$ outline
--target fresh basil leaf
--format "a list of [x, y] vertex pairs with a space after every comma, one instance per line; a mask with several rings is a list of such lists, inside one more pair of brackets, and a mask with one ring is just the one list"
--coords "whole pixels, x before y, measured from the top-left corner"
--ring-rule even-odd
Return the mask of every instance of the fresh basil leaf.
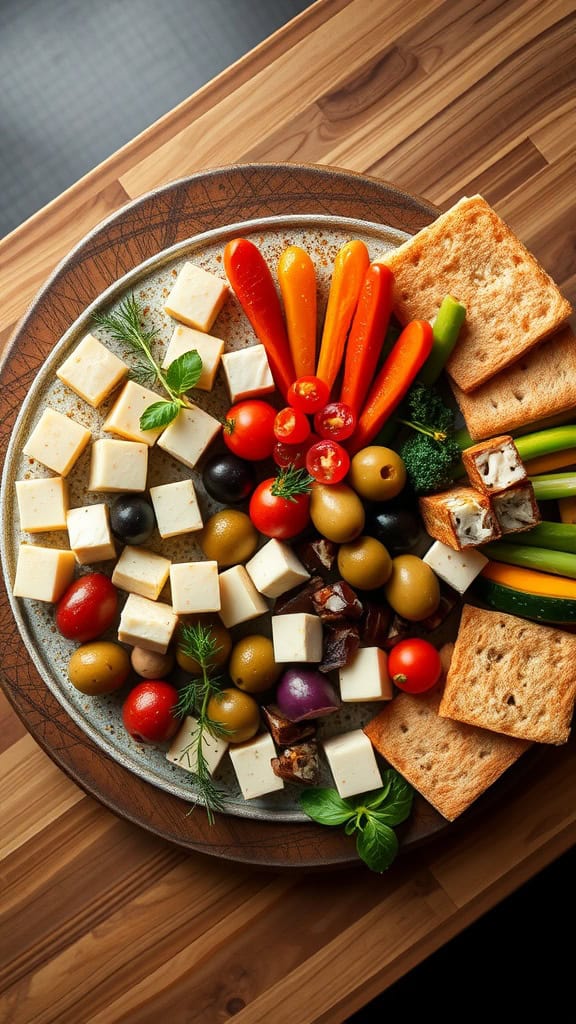
[[334, 826], [343, 824], [354, 817], [354, 809], [349, 803], [341, 798], [336, 790], [327, 788], [316, 788], [302, 793], [299, 799], [300, 808], [313, 820], [321, 824]]
[[192, 350], [184, 353], [171, 363], [167, 370], [166, 379], [169, 386], [174, 393], [179, 395], [195, 387], [200, 377], [202, 370], [202, 360], [197, 350]]
[[391, 779], [388, 779], [381, 789], [372, 791], [349, 798], [350, 801], [356, 809], [363, 807], [370, 809], [377, 807], [387, 799], [391, 786]]
[[345, 835], [352, 835], [356, 830], [358, 828], [356, 815], [347, 821], [344, 827]]
[[144, 413], [140, 416], [140, 428], [143, 430], [149, 430], [167, 425], [175, 419], [178, 414], [180, 407], [180, 403], [176, 402], [162, 401], [154, 403], [145, 409]]
[[373, 872], [381, 873], [391, 866], [397, 854], [399, 846], [396, 835], [392, 828], [378, 822], [370, 817], [362, 830], [357, 833], [356, 849], [360, 857]]
[[414, 793], [412, 786], [397, 772], [393, 769], [389, 769], [384, 773], [385, 781], [390, 783], [390, 788], [386, 800], [374, 806], [370, 805], [370, 814], [376, 816], [379, 822], [392, 826], [398, 825], [408, 817], [411, 811]]

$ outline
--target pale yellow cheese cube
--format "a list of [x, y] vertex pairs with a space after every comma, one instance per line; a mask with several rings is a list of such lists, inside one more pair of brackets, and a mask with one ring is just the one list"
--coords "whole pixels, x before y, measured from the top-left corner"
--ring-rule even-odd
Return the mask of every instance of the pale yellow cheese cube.
[[72, 509], [68, 512], [67, 525], [71, 547], [78, 563], [83, 565], [115, 558], [116, 552], [114, 541], [111, 533], [109, 519], [109, 511], [106, 504], [102, 503]]
[[208, 560], [204, 561], [171, 564], [170, 573], [172, 603], [175, 613], [183, 615], [219, 611], [221, 606], [221, 601], [218, 574], [218, 562]]
[[260, 396], [275, 391], [275, 385], [264, 346], [259, 344], [227, 353], [222, 356], [222, 365], [225, 379], [231, 402], [236, 402], [251, 397]]
[[129, 492], [139, 492], [145, 490], [148, 464], [148, 445], [138, 442], [108, 439], [97, 439], [92, 446], [90, 470], [88, 486], [88, 491]]
[[216, 375], [224, 347], [224, 341], [198, 330], [179, 324], [175, 327], [162, 364], [162, 368], [168, 368], [172, 362], [188, 352], [196, 350], [202, 361], [202, 368], [200, 376], [195, 387], [200, 390], [209, 391], [213, 388]]
[[277, 663], [298, 662], [321, 662], [323, 649], [323, 637], [322, 622], [318, 616], [307, 613], [289, 613], [272, 616], [271, 622], [274, 651], [274, 658]]
[[347, 664], [339, 669], [339, 675], [340, 693], [342, 701], [347, 702], [389, 700], [393, 699], [393, 686], [388, 672], [386, 652], [377, 647], [365, 647], [359, 649]]
[[21, 529], [31, 533], [66, 529], [66, 516], [68, 508], [68, 492], [66, 479], [59, 477], [42, 478], [17, 481], [15, 485], [19, 510]]
[[118, 633], [118, 640], [123, 643], [164, 654], [167, 650], [177, 625], [178, 619], [171, 606], [161, 602], [156, 602], [130, 592], [122, 610]]
[[66, 477], [88, 444], [91, 438], [92, 432], [67, 416], [47, 407], [43, 412], [35, 428], [23, 448], [23, 452], [62, 476]]
[[73, 551], [63, 549], [43, 547], [29, 544], [20, 544], [13, 593], [15, 597], [29, 598], [45, 602], [57, 602], [73, 580], [76, 562]]
[[199, 728], [198, 721], [192, 716], [186, 716], [183, 720], [181, 727], [174, 737], [166, 754], [167, 760], [185, 770], [193, 773], [197, 773], [197, 759], [198, 745], [200, 741], [203, 756], [210, 774], [214, 773], [228, 747], [228, 741], [221, 737], [215, 736], [206, 729], [202, 730], [201, 742], [199, 738]]
[[226, 282], [190, 262], [186, 262], [180, 271], [175, 283], [166, 300], [165, 309], [167, 313], [188, 326], [207, 332], [210, 330], [227, 297], [229, 290]]
[[154, 509], [158, 530], [163, 539], [199, 530], [204, 526], [198, 503], [194, 485], [191, 479], [186, 479], [181, 481], [150, 487], [150, 496]]
[[158, 440], [158, 446], [190, 468], [194, 467], [210, 443], [217, 435], [221, 428], [220, 422], [195, 405], [192, 409], [185, 408], [181, 409], [178, 415], [164, 431]]
[[268, 606], [263, 597], [259, 594], [246, 570], [243, 565], [236, 565], [222, 572], [219, 577], [221, 602], [220, 617], [225, 626], [229, 628], [242, 622], [255, 618], [268, 610]]
[[276, 539], [270, 539], [246, 564], [246, 569], [258, 591], [270, 598], [276, 598], [297, 585], [309, 579], [310, 575], [294, 553], [289, 545]]
[[164, 428], [162, 426], [147, 430], [143, 430], [140, 426], [140, 419], [143, 413], [152, 405], [163, 400], [162, 396], [130, 379], [123, 388], [110, 411], [103, 424], [103, 430], [117, 435], [127, 440], [142, 442], [152, 447]]
[[382, 779], [371, 742], [361, 728], [328, 738], [322, 743], [339, 795], [344, 798], [378, 789], [382, 786]]
[[121, 589], [155, 601], [157, 600], [169, 576], [171, 563], [169, 559], [140, 547], [127, 545], [123, 550], [117, 562], [112, 575], [112, 583]]
[[284, 781], [274, 773], [271, 764], [271, 759], [277, 756], [273, 740], [269, 733], [264, 733], [244, 743], [230, 747], [230, 756], [244, 800], [253, 799], [284, 788]]
[[56, 372], [57, 377], [95, 409], [102, 403], [120, 382], [129, 370], [127, 364], [92, 335], [88, 333]]

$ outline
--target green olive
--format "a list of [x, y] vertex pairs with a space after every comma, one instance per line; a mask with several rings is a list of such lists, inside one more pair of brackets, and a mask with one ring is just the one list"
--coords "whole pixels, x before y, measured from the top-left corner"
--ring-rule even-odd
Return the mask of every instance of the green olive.
[[403, 489], [406, 483], [406, 469], [402, 459], [394, 450], [381, 446], [374, 445], [365, 448], [356, 453], [352, 459], [348, 478], [351, 485], [357, 493], [366, 499], [376, 501], [384, 501], [396, 497]]
[[[210, 662], [209, 668], [219, 668], [225, 665], [229, 658], [232, 647], [232, 639], [230, 634], [219, 618], [207, 615], [189, 621], [189, 624], [209, 626], [214, 640], [215, 650]], [[177, 638], [176, 654], [176, 661], [181, 668], [192, 675], [197, 676], [202, 674], [202, 668], [197, 660], [186, 653], [183, 645], [184, 641], [181, 630]]]
[[133, 647], [130, 658], [134, 670], [141, 678], [146, 679], [155, 680], [162, 679], [169, 674], [174, 666], [174, 655], [170, 652], [163, 654], [156, 652], [150, 651], [140, 647]]
[[326, 485], [314, 483], [311, 489], [310, 512], [311, 519], [315, 527], [325, 538], [340, 544], [350, 542], [360, 535], [364, 527], [365, 517], [364, 508], [362, 502], [354, 490], [345, 484]]
[[353, 587], [366, 590], [372, 590], [384, 585], [389, 578], [392, 568], [392, 560], [385, 546], [375, 538], [368, 536], [362, 536], [351, 542], [340, 546], [337, 557], [338, 567], [341, 577]]
[[409, 621], [421, 621], [437, 610], [440, 600], [440, 592], [438, 580], [431, 568], [418, 557], [410, 554], [404, 554], [392, 559], [392, 571], [389, 579], [385, 586], [386, 598], [395, 612]]
[[256, 693], [268, 690], [276, 683], [283, 669], [282, 665], [277, 664], [274, 658], [274, 649], [272, 641], [267, 637], [259, 635], [249, 635], [239, 640], [234, 647], [231, 654], [229, 666], [229, 673], [232, 680], [241, 690], [251, 693]]
[[220, 566], [231, 566], [245, 562], [255, 552], [258, 542], [258, 532], [247, 514], [235, 509], [223, 509], [213, 515], [208, 519], [198, 537], [198, 541], [206, 559], [217, 561]]
[[126, 649], [111, 641], [97, 641], [83, 644], [73, 652], [68, 664], [68, 676], [75, 688], [88, 695], [100, 695], [110, 693], [120, 688], [127, 681], [131, 668], [129, 655]]
[[257, 733], [260, 726], [260, 714], [259, 707], [254, 698], [238, 689], [229, 688], [218, 692], [209, 700], [207, 709], [208, 717], [227, 731], [226, 738], [232, 743], [239, 743], [249, 740]]

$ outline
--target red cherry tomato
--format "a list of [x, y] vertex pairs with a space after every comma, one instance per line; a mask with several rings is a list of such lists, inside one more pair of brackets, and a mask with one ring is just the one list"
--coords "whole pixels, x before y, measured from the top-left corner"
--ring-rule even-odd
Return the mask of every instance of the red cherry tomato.
[[306, 456], [306, 467], [311, 476], [321, 484], [335, 484], [341, 482], [348, 472], [350, 465], [350, 458], [346, 450], [334, 440], [324, 439], [317, 442], [310, 447]]
[[295, 468], [304, 468], [306, 464], [306, 455], [309, 449], [318, 439], [317, 435], [310, 433], [306, 439], [298, 444], [289, 444], [279, 441], [275, 443], [272, 454], [272, 458], [278, 467], [285, 468], [291, 465]]
[[84, 643], [97, 638], [109, 629], [116, 620], [118, 609], [118, 601], [117, 590], [108, 577], [102, 573], [95, 572], [84, 575], [71, 584], [57, 603], [55, 617], [57, 629], [65, 638]]
[[289, 539], [300, 533], [308, 524], [310, 520], [309, 511], [310, 499], [309, 492], [295, 494], [290, 498], [271, 492], [277, 489], [278, 476], [263, 481], [255, 490], [250, 501], [249, 510], [249, 515], [257, 529], [265, 536], [281, 540]]
[[226, 445], [235, 455], [250, 461], [259, 461], [270, 457], [275, 442], [274, 429], [274, 423], [276, 411], [269, 403], [255, 399], [250, 399], [236, 404], [229, 409], [225, 419], [223, 437]]
[[178, 690], [167, 682], [159, 680], [146, 680], [136, 685], [127, 696], [122, 709], [123, 724], [130, 735], [139, 742], [153, 743], [162, 742], [171, 738], [177, 732], [180, 722], [173, 711], [178, 699]]
[[436, 648], [426, 640], [417, 638], [411, 638], [399, 642], [390, 652], [388, 660], [388, 671], [395, 685], [406, 692], [416, 694], [424, 692], [435, 686], [439, 679], [442, 671], [440, 656]]
[[277, 412], [274, 422], [274, 434], [277, 441], [283, 442], [289, 444], [297, 444], [302, 442], [310, 435], [311, 431], [310, 423], [304, 413], [289, 406]]
[[293, 407], [306, 414], [312, 414], [319, 410], [327, 403], [329, 396], [329, 387], [324, 381], [315, 376], [301, 376], [290, 387], [287, 394], [287, 401]]
[[344, 403], [338, 402], [331, 402], [314, 415], [314, 426], [316, 431], [321, 437], [339, 441], [345, 440], [352, 436], [356, 426], [356, 418], [352, 409]]

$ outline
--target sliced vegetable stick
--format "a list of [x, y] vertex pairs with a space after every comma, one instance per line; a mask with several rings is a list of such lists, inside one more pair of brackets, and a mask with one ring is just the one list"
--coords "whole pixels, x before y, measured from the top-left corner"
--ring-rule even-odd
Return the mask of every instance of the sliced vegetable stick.
[[558, 500], [558, 506], [561, 522], [564, 524], [576, 524], [576, 497], [570, 497], [566, 498], [562, 498]]
[[576, 600], [576, 580], [530, 569], [518, 567], [490, 561], [484, 568], [480, 575], [485, 578], [528, 594], [547, 596], [564, 597]]
[[553, 473], [528, 477], [534, 488], [534, 493], [537, 500], [552, 500], [567, 497], [576, 496], [576, 472], [566, 472], [564, 473]]
[[285, 249], [279, 260], [277, 274], [284, 305], [284, 310], [289, 342], [296, 378], [303, 376], [314, 375], [316, 358], [317, 309], [317, 285], [314, 265], [308, 253], [295, 244]]
[[569, 578], [576, 579], [576, 555], [567, 552], [526, 545], [508, 543], [502, 541], [483, 545], [478, 549], [492, 560], [519, 567], [523, 567]]
[[547, 473], [559, 469], [574, 465], [576, 465], [576, 448], [568, 448], [525, 461], [526, 472], [530, 475]]
[[549, 521], [542, 521], [531, 529], [516, 533], [506, 534], [506, 543], [512, 544], [533, 546], [563, 552], [570, 552], [576, 556], [576, 525], [572, 523]]
[[433, 324], [433, 345], [431, 353], [418, 376], [418, 380], [428, 386], [432, 386], [438, 379], [458, 339], [459, 333], [466, 315], [466, 310], [464, 306], [451, 296], [446, 296], [440, 306]]
[[361, 240], [352, 240], [344, 245], [339, 251], [335, 259], [325, 317], [316, 375], [323, 380], [332, 388], [343, 358], [346, 339], [355, 311], [364, 277], [370, 261], [367, 249]]
[[374, 263], [367, 268], [346, 346], [343, 382], [340, 399], [352, 409], [355, 416], [359, 416], [363, 402], [375, 372], [386, 334], [391, 311], [393, 276], [391, 271], [382, 264]]

